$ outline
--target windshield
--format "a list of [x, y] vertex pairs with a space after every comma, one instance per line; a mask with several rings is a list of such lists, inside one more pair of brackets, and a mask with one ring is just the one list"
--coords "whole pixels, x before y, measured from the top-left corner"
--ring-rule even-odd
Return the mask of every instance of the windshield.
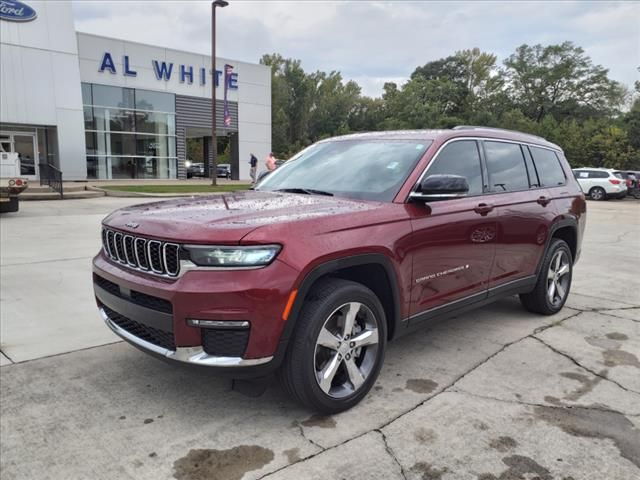
[[321, 192], [349, 198], [379, 201], [391, 201], [430, 144], [431, 140], [341, 140], [324, 142], [312, 145], [293, 157], [264, 179], [256, 189], [265, 191], [294, 190], [303, 193], [316, 193]]

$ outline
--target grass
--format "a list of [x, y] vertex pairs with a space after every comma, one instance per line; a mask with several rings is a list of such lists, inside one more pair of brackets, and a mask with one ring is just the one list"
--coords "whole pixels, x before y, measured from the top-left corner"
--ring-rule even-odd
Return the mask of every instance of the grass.
[[252, 186], [249, 184], [229, 184], [213, 186], [204, 184], [191, 184], [189, 185], [111, 185], [99, 187], [106, 190], [127, 192], [150, 193], [203, 193], [232, 192], [242, 190], [246, 190]]

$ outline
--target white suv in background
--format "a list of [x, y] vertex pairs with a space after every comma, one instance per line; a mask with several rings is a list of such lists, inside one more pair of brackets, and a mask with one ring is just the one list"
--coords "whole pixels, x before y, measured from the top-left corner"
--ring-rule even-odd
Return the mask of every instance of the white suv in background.
[[592, 200], [605, 200], [609, 198], [624, 198], [627, 194], [627, 187], [626, 182], [621, 173], [613, 169], [593, 168], [578, 168], [573, 170], [574, 175], [581, 187], [584, 193]]

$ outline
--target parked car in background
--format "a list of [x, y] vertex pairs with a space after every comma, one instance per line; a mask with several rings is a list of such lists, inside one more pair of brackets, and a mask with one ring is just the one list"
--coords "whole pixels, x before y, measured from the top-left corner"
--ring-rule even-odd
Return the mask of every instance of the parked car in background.
[[198, 177], [205, 177], [205, 167], [204, 163], [194, 163], [188, 160], [184, 163], [187, 169], [187, 178]]
[[621, 172], [613, 169], [593, 168], [578, 168], [573, 170], [574, 175], [581, 187], [583, 191], [590, 199], [598, 201], [605, 200], [611, 198], [622, 198], [626, 196], [628, 190], [627, 183]]
[[560, 148], [542, 138], [513, 131], [471, 127], [448, 130], [400, 131], [349, 135], [320, 141], [272, 172], [251, 191], [130, 206], [114, 212], [102, 221], [102, 248], [93, 261], [93, 280], [98, 309], [108, 328], [143, 351], [166, 360], [203, 367], [238, 378], [264, 378], [276, 372], [290, 395], [310, 408], [326, 414], [346, 410], [362, 400], [375, 383], [383, 363], [387, 342], [420, 329], [445, 316], [453, 316], [506, 296], [519, 295], [523, 308], [546, 316], [562, 310], [571, 288], [573, 268], [579, 257], [586, 220], [585, 198]]
[[18, 197], [28, 186], [28, 179], [21, 177], [21, 161], [17, 152], [6, 152], [0, 143], [0, 213], [17, 212], [19, 208], [19, 202]]
[[217, 167], [217, 177], [221, 177], [223, 178], [230, 179], [231, 177], [231, 165], [229, 164], [218, 164]]
[[640, 172], [636, 171], [627, 171], [628, 178], [631, 185], [628, 190], [628, 195], [632, 196], [636, 199], [640, 199]]

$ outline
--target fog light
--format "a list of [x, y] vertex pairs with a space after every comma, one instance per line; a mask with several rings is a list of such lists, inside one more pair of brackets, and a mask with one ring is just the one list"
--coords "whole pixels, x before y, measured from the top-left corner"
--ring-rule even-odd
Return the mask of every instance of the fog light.
[[194, 327], [206, 328], [229, 329], [247, 329], [250, 325], [248, 321], [225, 321], [211, 320], [191, 319], [187, 319], [187, 324]]

